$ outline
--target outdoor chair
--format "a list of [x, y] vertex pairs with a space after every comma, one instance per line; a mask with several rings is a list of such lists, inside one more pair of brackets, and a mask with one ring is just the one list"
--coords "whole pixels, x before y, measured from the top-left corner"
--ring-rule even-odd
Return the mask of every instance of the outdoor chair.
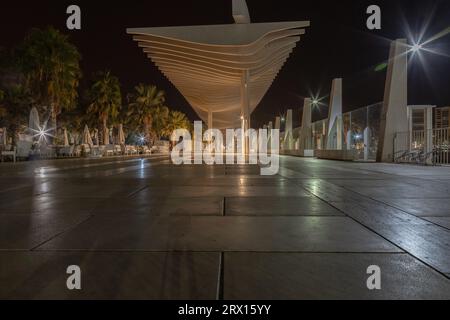
[[125, 147], [125, 155], [132, 155], [137, 154], [137, 151], [135, 147], [130, 145], [126, 146]]
[[104, 154], [107, 156], [113, 156], [114, 154], [114, 145], [110, 144], [104, 146], [105, 149]]
[[165, 153], [170, 153], [170, 143], [167, 141], [159, 140], [161, 141], [157, 141], [155, 145], [156, 145], [156, 152], [158, 153], [167, 154]]
[[101, 145], [97, 147], [99, 148], [98, 149], [100, 153], [101, 154], [105, 156], [107, 155], [106, 149], [107, 150], [105, 145]]
[[121, 145], [114, 145], [114, 155], [122, 155], [123, 153]]
[[82, 152], [82, 146], [80, 145], [76, 145], [78, 146], [74, 146], [73, 154], [72, 155], [76, 157], [80, 157]]
[[74, 157], [75, 155], [75, 145], [71, 145], [70, 147], [69, 145], [69, 155], [70, 157]]
[[81, 147], [81, 151], [82, 149], [81, 153], [82, 155], [87, 156], [91, 154], [91, 148], [89, 144], [82, 144]]
[[16, 162], [16, 147], [15, 147], [8, 145], [4, 148], [4, 149], [0, 151], [0, 154], [1, 162], [3, 162], [5, 157], [11, 157], [14, 163]]
[[90, 155], [88, 156], [93, 157], [102, 157], [103, 155], [103, 154], [100, 149], [99, 146], [97, 146], [93, 145], [95, 146], [90, 146]]
[[40, 145], [37, 151], [37, 155], [38, 154], [40, 158], [49, 158], [51, 155], [51, 149], [46, 145]]
[[145, 154], [150, 154], [152, 153], [151, 149], [147, 146], [146, 145], [142, 147], [142, 153]]
[[31, 141], [19, 141], [18, 140], [17, 145], [16, 157], [22, 159], [28, 159], [30, 156], [33, 145], [33, 142]]

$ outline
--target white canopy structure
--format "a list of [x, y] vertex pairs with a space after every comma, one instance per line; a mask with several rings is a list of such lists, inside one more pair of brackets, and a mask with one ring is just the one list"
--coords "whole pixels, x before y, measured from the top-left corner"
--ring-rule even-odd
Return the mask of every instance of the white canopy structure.
[[167, 78], [175, 85], [202, 119], [211, 127], [219, 129], [240, 127], [242, 125], [250, 127], [250, 115], [260, 102], [303, 34], [310, 21], [259, 23], [251, 23], [245, 0], [233, 0], [233, 14], [236, 23], [228, 25], [193, 26], [171, 27], [141, 28], [126, 29], [127, 31]]

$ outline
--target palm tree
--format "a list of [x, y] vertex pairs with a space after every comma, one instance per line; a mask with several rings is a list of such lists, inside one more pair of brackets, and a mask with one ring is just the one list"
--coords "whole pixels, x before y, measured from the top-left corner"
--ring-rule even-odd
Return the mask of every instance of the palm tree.
[[122, 101], [119, 79], [108, 71], [98, 73], [89, 93], [90, 99], [90, 103], [87, 112], [91, 114], [95, 114], [101, 124], [101, 128], [103, 143], [105, 143], [105, 132], [107, 132], [107, 124], [109, 119], [113, 120], [118, 116]]
[[81, 72], [79, 62], [81, 58], [77, 48], [69, 42], [68, 37], [52, 27], [49, 27], [43, 30], [39, 29], [32, 29], [19, 48], [19, 66], [25, 77], [26, 85], [29, 89], [35, 101], [41, 105], [49, 107], [52, 127], [56, 132], [57, 124], [57, 117], [64, 111], [75, 108], [78, 95], [77, 90], [81, 76]]
[[85, 126], [87, 123], [90, 129], [94, 125], [98, 125], [98, 120], [94, 122], [89, 116], [86, 111], [81, 108], [77, 108], [69, 112], [62, 114], [59, 120], [60, 126], [66, 128], [68, 131], [68, 133], [74, 136], [80, 136]]
[[156, 140], [160, 140], [161, 137], [165, 134], [169, 117], [170, 111], [168, 107], [166, 106], [159, 106], [157, 107], [152, 109], [152, 124], [153, 134], [156, 139]]
[[127, 114], [130, 122], [137, 128], [143, 127], [145, 139], [149, 145], [151, 141], [153, 116], [154, 109], [162, 105], [165, 101], [165, 95], [164, 91], [160, 90], [154, 85], [146, 85], [142, 83], [135, 87], [135, 92], [129, 96], [129, 101], [130, 101]]
[[0, 91], [0, 120], [5, 117], [6, 117], [6, 108], [4, 108], [2, 104], [4, 97], [4, 93], [1, 89]]
[[15, 144], [16, 136], [20, 131], [20, 130], [26, 128], [22, 124], [26, 123], [33, 102], [27, 90], [24, 86], [20, 85], [13, 85], [3, 91], [3, 98], [0, 109], [3, 109], [5, 120], [2, 125], [5, 125], [13, 134], [13, 144]]
[[163, 134], [164, 136], [170, 139], [173, 132], [178, 129], [185, 129], [189, 130], [191, 129], [191, 125], [189, 120], [185, 114], [181, 112], [177, 111], [170, 111], [170, 112]]

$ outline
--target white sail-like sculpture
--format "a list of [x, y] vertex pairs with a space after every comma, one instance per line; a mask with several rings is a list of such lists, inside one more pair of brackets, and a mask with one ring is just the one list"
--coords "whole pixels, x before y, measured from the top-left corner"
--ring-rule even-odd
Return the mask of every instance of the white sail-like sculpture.
[[85, 125], [82, 138], [82, 144], [86, 144], [90, 146], [93, 146], [93, 143], [91, 135], [89, 129], [87, 125]]
[[34, 107], [30, 110], [29, 121], [28, 127], [30, 132], [30, 134], [35, 135], [39, 134], [40, 130], [41, 132], [40, 120], [38, 110]]

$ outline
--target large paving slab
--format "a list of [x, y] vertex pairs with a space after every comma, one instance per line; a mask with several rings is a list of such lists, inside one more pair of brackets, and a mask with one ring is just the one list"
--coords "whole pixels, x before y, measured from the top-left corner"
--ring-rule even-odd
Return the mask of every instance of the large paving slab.
[[88, 197], [56, 197], [51, 194], [44, 194], [34, 197], [26, 197], [20, 200], [6, 201], [0, 204], [0, 215], [5, 214], [36, 214], [34, 213], [63, 215], [75, 213], [114, 214], [121, 214], [132, 215], [136, 214], [153, 215], [223, 215], [223, 198], [213, 197], [181, 198], [168, 198], [158, 194], [153, 197], [144, 198], [144, 197], [133, 198], [121, 197], [106, 198]]
[[96, 198], [127, 197], [140, 190], [146, 186], [143, 181], [132, 181], [125, 179], [113, 179], [115, 180], [96, 182], [95, 180], [91, 181], [90, 179], [84, 179], [81, 181], [77, 180], [77, 181], [69, 183], [66, 181], [56, 180], [57, 182], [52, 184], [48, 182], [48, 194], [56, 198], [72, 197], [73, 198]]
[[387, 199], [383, 198], [379, 200], [400, 209], [412, 214], [423, 217], [434, 216], [445, 216], [450, 217], [450, 199]]
[[388, 179], [348, 179], [350, 178], [344, 179], [327, 179], [335, 185], [344, 187], [355, 188], [356, 190], [360, 187], [380, 187], [382, 188], [387, 186], [399, 188], [410, 187], [410, 184], [404, 182], [400, 179], [396, 179], [392, 178]]
[[290, 216], [303, 215], [308, 216], [323, 215], [342, 216], [342, 213], [325, 202], [315, 197], [297, 197], [293, 198], [285, 197], [284, 198], [267, 196], [269, 197], [236, 197], [226, 198], [225, 205], [226, 215], [230, 215], [271, 216]]
[[0, 215], [5, 214], [46, 214], [63, 215], [71, 213], [90, 213], [96, 205], [105, 201], [103, 198], [66, 197], [55, 197], [50, 194], [43, 194], [32, 197], [25, 197], [21, 199], [14, 199], [0, 203]]
[[[219, 262], [219, 253], [129, 253], [125, 252], [105, 253], [99, 252], [95, 253], [77, 252], [64, 253], [34, 252], [0, 252], [0, 258], [2, 262], [0, 270], [0, 299], [140, 299], [211, 300], [216, 298], [217, 293]], [[81, 270], [81, 290], [68, 290], [66, 284], [68, 276], [67, 267], [71, 265], [78, 265]]]
[[37, 249], [42, 250], [136, 250], [163, 251], [285, 251], [334, 252], [400, 252], [398, 248], [347, 217], [165, 217], [127, 216], [95, 216], [86, 222], [46, 243]]
[[39, 245], [57, 235], [76, 226], [90, 217], [88, 214], [55, 215], [43, 214], [21, 215], [14, 215], [2, 214], [0, 217], [0, 250], [22, 250], [31, 249]]
[[450, 192], [446, 190], [442, 189], [429, 189], [419, 186], [406, 186], [400, 188], [396, 186], [391, 186], [388, 184], [381, 187], [366, 187], [358, 186], [348, 187], [346, 188], [368, 197], [374, 198], [403, 199], [435, 199], [437, 202], [440, 199], [448, 199], [450, 196]]
[[269, 195], [279, 197], [308, 197], [312, 195], [305, 190], [299, 187], [287, 186], [247, 186], [241, 185], [233, 187], [209, 186], [180, 186], [176, 185], [171, 187], [156, 187], [150, 186], [141, 191], [136, 193], [135, 197], [142, 197], [146, 198], [158, 195], [163, 195], [169, 197], [230, 197], [264, 197]]
[[426, 217], [425, 219], [429, 221], [445, 228], [450, 230], [450, 217]]
[[211, 186], [229, 187], [242, 186], [275, 186], [286, 187], [288, 186], [295, 187], [295, 183], [287, 179], [262, 176], [241, 175], [233, 176], [218, 175], [211, 177], [195, 177], [183, 178], [177, 177], [153, 179], [146, 180], [146, 184], [149, 186], [172, 186], [176, 185], [181, 186], [194, 186], [198, 187]]
[[137, 215], [164, 216], [203, 216], [214, 215], [216, 216], [223, 215], [223, 206], [224, 198], [214, 197], [196, 197], [170, 198], [160, 194], [156, 194], [151, 197], [135, 197], [131, 199], [103, 199], [95, 205], [91, 212], [95, 215], [114, 215], [118, 214], [127, 215]]
[[[450, 299], [450, 280], [410, 256], [406, 254], [367, 254], [291, 253], [224, 253], [224, 298], [231, 300], [266, 300], [271, 299], [275, 300], [336, 299], [444, 299]], [[380, 266], [381, 272], [381, 290], [369, 290], [366, 285], [368, 277], [367, 268], [372, 265]]]

